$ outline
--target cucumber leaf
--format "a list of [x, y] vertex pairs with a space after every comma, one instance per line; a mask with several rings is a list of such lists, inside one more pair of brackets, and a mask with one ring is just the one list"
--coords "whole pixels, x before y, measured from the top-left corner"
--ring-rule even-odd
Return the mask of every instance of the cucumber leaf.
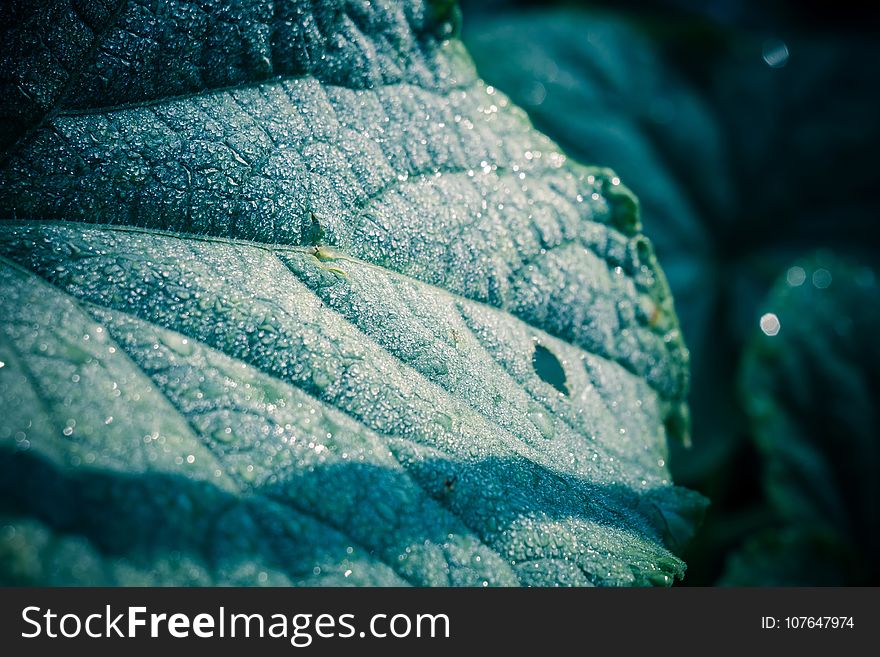
[[742, 550], [731, 556], [723, 582], [736, 585], [767, 584], [787, 585], [840, 584], [876, 581], [878, 576], [875, 556], [880, 546], [880, 486], [875, 475], [880, 464], [880, 424], [875, 403], [880, 386], [880, 354], [874, 338], [880, 325], [880, 293], [873, 268], [822, 252], [791, 264], [765, 302], [757, 332], [744, 356], [741, 377], [742, 397], [764, 465], [764, 488], [776, 518], [770, 527], [749, 538]]
[[3, 315], [0, 363], [2, 520], [0, 580], [17, 584], [668, 585], [685, 570], [678, 556], [704, 506], [703, 498], [670, 483], [666, 440], [686, 433], [687, 357], [666, 281], [640, 228], [637, 200], [611, 170], [578, 165], [531, 127], [524, 113], [479, 79], [457, 35], [457, 10], [452, 3], [330, 3], [215, 0], [211, 2], [120, 3], [99, 31], [77, 1], [36, 4], [6, 37], [15, 53], [57, 66], [55, 77], [8, 57], [2, 72], [39, 104], [5, 107], [25, 119], [8, 123], [0, 175], [0, 245]]
[[[730, 454], [737, 423], [730, 421], [735, 412], [717, 377], [724, 355], [719, 351], [717, 319], [721, 313], [722, 272], [713, 242], [715, 225], [726, 221], [732, 205], [732, 177], [726, 166], [727, 147], [717, 119], [707, 102], [665, 62], [661, 49], [632, 21], [606, 12], [565, 7], [481, 11], [475, 6], [464, 25], [464, 39], [482, 75], [528, 111], [536, 126], [558, 142], [565, 152], [580, 161], [603, 162], [614, 169], [639, 198], [645, 233], [655, 245], [674, 296], [693, 365], [690, 406], [694, 415], [694, 449], [683, 455], [672, 452], [677, 476], [692, 481], [720, 466]], [[521, 45], [512, 51], [506, 46], [513, 41]]]

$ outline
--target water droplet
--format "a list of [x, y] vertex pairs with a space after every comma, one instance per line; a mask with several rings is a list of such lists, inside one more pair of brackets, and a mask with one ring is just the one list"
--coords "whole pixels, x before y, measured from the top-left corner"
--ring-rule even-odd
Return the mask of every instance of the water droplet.
[[812, 273], [812, 284], [819, 289], [825, 289], [829, 287], [832, 281], [832, 275], [827, 269], [819, 268]]
[[801, 286], [806, 281], [806, 272], [801, 266], [793, 266], [787, 271], [786, 278], [788, 284], [793, 287]]
[[533, 106], [540, 106], [545, 100], [547, 95], [547, 91], [544, 85], [537, 81], [534, 81], [527, 92], [525, 97], [527, 103]]
[[778, 334], [781, 328], [780, 322], [777, 316], [773, 313], [766, 313], [761, 317], [759, 322], [761, 330], [768, 336], [774, 336]]
[[442, 427], [447, 431], [451, 431], [452, 427], [452, 418], [446, 413], [439, 412], [435, 415], [434, 420], [435, 422]]
[[212, 433], [212, 437], [219, 442], [225, 443], [229, 443], [234, 441], [236, 437], [231, 427], [224, 427], [226, 428], [219, 429]]
[[545, 439], [552, 439], [556, 432], [554, 420], [546, 410], [536, 405], [532, 405], [527, 415], [529, 419]]
[[762, 57], [766, 64], [772, 68], [782, 68], [787, 64], [790, 54], [786, 43], [779, 39], [770, 39], [764, 42], [762, 50]]

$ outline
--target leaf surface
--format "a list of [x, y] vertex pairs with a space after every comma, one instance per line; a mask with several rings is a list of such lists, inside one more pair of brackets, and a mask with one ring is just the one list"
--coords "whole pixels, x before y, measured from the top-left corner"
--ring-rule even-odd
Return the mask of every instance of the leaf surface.
[[455, 33], [456, 9], [447, 3], [217, 2], [125, 3], [93, 48], [74, 57], [77, 72], [49, 110], [16, 135], [0, 169], [3, 330], [0, 396], [9, 412], [0, 432], [5, 523], [3, 580], [20, 583], [146, 583], [506, 585], [669, 584], [685, 567], [673, 553], [687, 539], [704, 500], [670, 484], [665, 439], [686, 430], [687, 358], [665, 280], [639, 227], [637, 201], [611, 171], [577, 165], [531, 127], [523, 113], [478, 79]]

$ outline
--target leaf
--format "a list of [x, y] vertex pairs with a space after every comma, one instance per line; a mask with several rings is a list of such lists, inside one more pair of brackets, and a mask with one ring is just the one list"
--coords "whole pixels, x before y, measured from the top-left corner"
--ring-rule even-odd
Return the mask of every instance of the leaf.
[[839, 586], [844, 582], [858, 582], [858, 575], [849, 559], [852, 555], [847, 546], [839, 544], [837, 536], [795, 526], [785, 526], [780, 528], [770, 529], [749, 536], [741, 548], [730, 553], [723, 576], [719, 582], [719, 586]]
[[875, 402], [879, 389], [880, 353], [875, 340], [880, 322], [880, 296], [873, 270], [824, 252], [798, 261], [786, 270], [765, 303], [761, 323], [762, 331], [753, 339], [744, 358], [741, 379], [744, 402], [753, 426], [753, 434], [764, 461], [765, 490], [778, 518], [777, 526], [750, 542], [766, 545], [767, 551], [748, 546], [729, 565], [726, 580], [740, 585], [752, 582], [748, 565], [758, 561], [776, 560], [786, 566], [768, 583], [799, 584], [842, 584], [876, 581], [878, 574], [875, 556], [880, 546], [878, 519], [880, 488], [875, 475], [880, 461], [879, 423]]
[[675, 74], [656, 45], [634, 23], [607, 13], [569, 8], [479, 11], [476, 6], [465, 23], [464, 38], [483, 77], [528, 110], [531, 118], [570, 155], [582, 161], [598, 161], [614, 168], [639, 197], [646, 232], [655, 245], [675, 298], [694, 367], [691, 400], [695, 430], [694, 449], [676, 458], [677, 474], [691, 481], [718, 467], [731, 452], [735, 423], [727, 421], [735, 410], [718, 391], [726, 384], [716, 377], [723, 357], [719, 354], [717, 329], [722, 271], [715, 256], [713, 226], [726, 221], [732, 202], [731, 176], [726, 166], [726, 145], [716, 118], [697, 92]]
[[609, 170], [580, 167], [532, 129], [522, 112], [480, 82], [454, 33], [456, 9], [448, 3], [385, 5], [217, 0], [204, 11], [184, 1], [156, 14], [140, 3], [127, 3], [93, 49], [75, 61], [76, 74], [38, 126], [21, 135], [0, 168], [3, 331], [0, 397], [10, 412], [0, 429], [4, 523], [2, 580], [13, 583], [552, 585], [670, 584], [685, 566], [671, 551], [687, 540], [704, 504], [702, 497], [671, 485], [665, 463], [667, 430], [684, 431], [687, 358], [665, 280], [639, 227], [636, 201]]

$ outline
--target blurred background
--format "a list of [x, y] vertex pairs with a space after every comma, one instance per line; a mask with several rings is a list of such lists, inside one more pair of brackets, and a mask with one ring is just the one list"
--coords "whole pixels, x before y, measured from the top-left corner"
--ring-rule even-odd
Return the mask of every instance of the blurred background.
[[634, 2], [528, 2], [509, 0], [463, 0], [462, 33], [482, 77], [527, 110], [533, 122], [577, 161], [612, 166], [641, 199], [644, 230], [652, 240], [671, 285], [692, 360], [692, 446], [672, 445], [671, 466], [677, 482], [706, 494], [713, 501], [705, 522], [685, 556], [689, 569], [683, 585], [877, 585], [880, 573], [880, 241], [880, 10], [849, 0], [769, 3], [738, 0], [661, 0]]

